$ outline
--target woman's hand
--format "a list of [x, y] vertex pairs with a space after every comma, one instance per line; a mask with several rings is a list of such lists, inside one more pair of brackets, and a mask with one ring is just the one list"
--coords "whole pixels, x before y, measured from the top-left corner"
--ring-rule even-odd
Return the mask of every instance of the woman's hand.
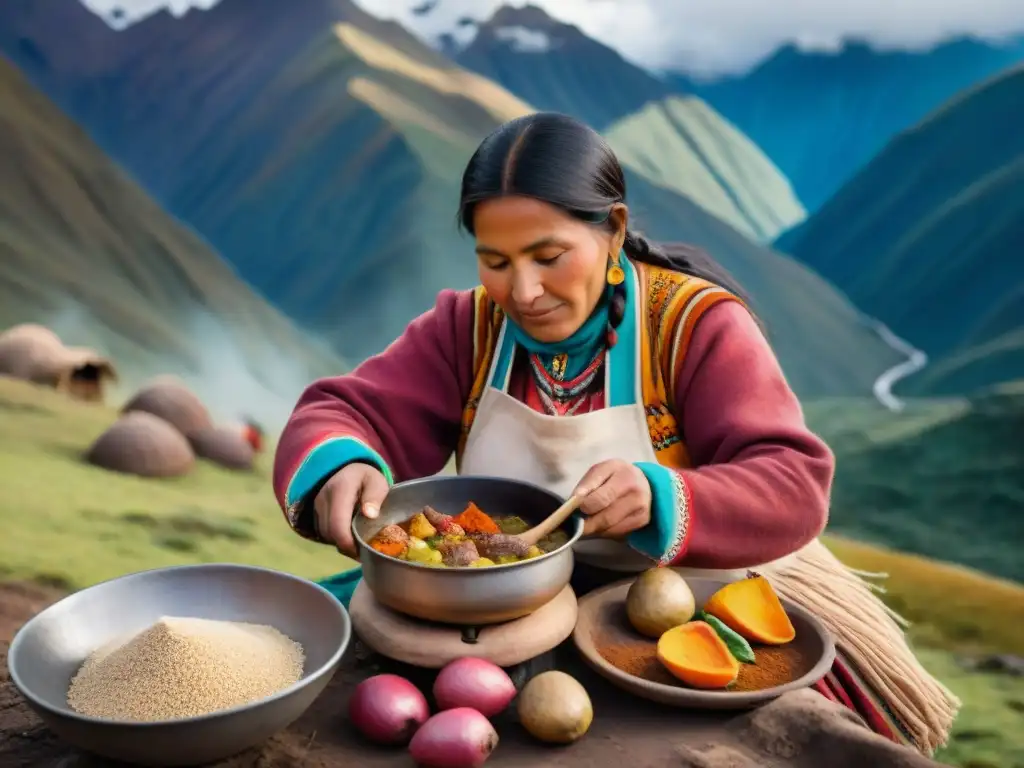
[[368, 518], [376, 518], [389, 490], [388, 482], [381, 472], [369, 464], [357, 462], [345, 466], [330, 478], [317, 494], [314, 502], [317, 530], [321, 538], [335, 545], [340, 552], [351, 557], [357, 554], [352, 532], [352, 519], [355, 508], [359, 504], [361, 514]]
[[574, 494], [581, 497], [580, 510], [587, 516], [583, 535], [598, 535], [608, 538], [619, 539], [650, 524], [652, 496], [649, 482], [643, 472], [634, 465], [619, 459], [613, 459], [594, 465], [577, 485]]

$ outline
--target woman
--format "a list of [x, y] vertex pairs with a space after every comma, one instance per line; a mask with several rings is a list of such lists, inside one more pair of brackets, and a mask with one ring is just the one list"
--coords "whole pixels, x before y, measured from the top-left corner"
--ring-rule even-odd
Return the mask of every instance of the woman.
[[843, 654], [817, 689], [860, 713], [874, 730], [930, 754], [947, 736], [958, 702], [916, 663], [894, 618], [858, 577], [843, 567], [816, 540], [825, 526], [834, 461], [831, 451], [805, 427], [802, 411], [739, 288], [708, 256], [684, 246], [656, 247], [630, 228], [623, 171], [610, 148], [597, 133], [564, 115], [534, 114], [507, 123], [485, 139], [468, 164], [462, 183], [460, 222], [475, 238], [481, 286], [468, 292], [442, 291], [434, 308], [417, 318], [391, 347], [347, 375], [315, 382], [303, 395], [279, 441], [274, 485], [288, 521], [298, 533], [353, 555], [352, 514], [375, 517], [391, 483], [438, 473], [454, 451], [461, 474], [509, 476], [543, 485], [561, 496], [580, 495], [589, 539], [578, 544], [574, 584], [578, 590], [659, 564], [737, 580], [751, 567], [767, 575], [780, 593], [820, 615], [835, 634]]

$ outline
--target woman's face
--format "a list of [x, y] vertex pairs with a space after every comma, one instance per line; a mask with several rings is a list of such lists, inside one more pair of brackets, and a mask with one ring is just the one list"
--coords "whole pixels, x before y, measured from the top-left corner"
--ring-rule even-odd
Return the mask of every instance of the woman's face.
[[[579, 221], [552, 205], [530, 198], [510, 196], [485, 201], [476, 206], [474, 220], [480, 278], [489, 295], [513, 321], [532, 337], [542, 342], [559, 342], [571, 336], [587, 320], [605, 290], [609, 254], [621, 248], [621, 238], [615, 233]], [[624, 208], [614, 214], [614, 221], [621, 221], [624, 230]]]

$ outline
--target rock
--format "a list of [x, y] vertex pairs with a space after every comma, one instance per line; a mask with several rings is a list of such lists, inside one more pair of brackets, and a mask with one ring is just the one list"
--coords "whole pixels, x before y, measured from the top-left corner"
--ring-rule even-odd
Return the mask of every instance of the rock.
[[193, 467], [195, 460], [194, 452], [186, 438], [169, 423], [154, 415], [143, 411], [132, 411], [124, 414], [96, 440], [86, 453], [86, 458], [89, 463], [109, 470], [151, 478], [164, 477], [177, 477], [188, 473]]
[[994, 654], [967, 660], [966, 667], [975, 671], [1003, 674], [1015, 677], [1024, 676], [1024, 658], [1009, 654]]
[[241, 430], [226, 426], [215, 426], [198, 429], [190, 435], [189, 439], [197, 456], [229, 469], [246, 471], [252, 469], [255, 456], [255, 452]]
[[849, 768], [866, 768], [870, 766], [886, 766], [890, 768], [935, 768], [936, 762], [869, 731], [855, 713], [822, 697], [816, 692], [809, 689], [790, 693], [765, 706], [731, 722], [727, 727], [734, 739], [698, 747], [683, 747], [678, 750], [680, 768]]
[[203, 430], [213, 427], [213, 423], [206, 408], [198, 397], [182, 382], [172, 376], [160, 376], [150, 382], [136, 393], [122, 408], [122, 413], [143, 412], [159, 417], [173, 426], [187, 438]]

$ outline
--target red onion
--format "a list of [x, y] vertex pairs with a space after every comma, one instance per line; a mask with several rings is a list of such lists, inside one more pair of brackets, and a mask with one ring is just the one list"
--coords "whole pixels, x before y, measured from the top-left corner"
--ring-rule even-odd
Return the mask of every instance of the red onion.
[[436, 714], [420, 727], [413, 737], [409, 747], [410, 754], [417, 765], [426, 768], [478, 768], [484, 764], [498, 743], [499, 737], [492, 725], [479, 711], [465, 707], [446, 710]]
[[417, 730], [430, 716], [429, 706], [423, 694], [408, 680], [393, 674], [381, 674], [366, 679], [355, 688], [349, 704], [349, 717], [354, 726], [369, 739], [381, 744], [406, 745]]
[[439, 673], [433, 685], [433, 695], [439, 709], [444, 710], [465, 707], [477, 710], [486, 717], [496, 716], [504, 710], [516, 695], [515, 685], [502, 668], [485, 659], [473, 657], [465, 657], [450, 662]]

